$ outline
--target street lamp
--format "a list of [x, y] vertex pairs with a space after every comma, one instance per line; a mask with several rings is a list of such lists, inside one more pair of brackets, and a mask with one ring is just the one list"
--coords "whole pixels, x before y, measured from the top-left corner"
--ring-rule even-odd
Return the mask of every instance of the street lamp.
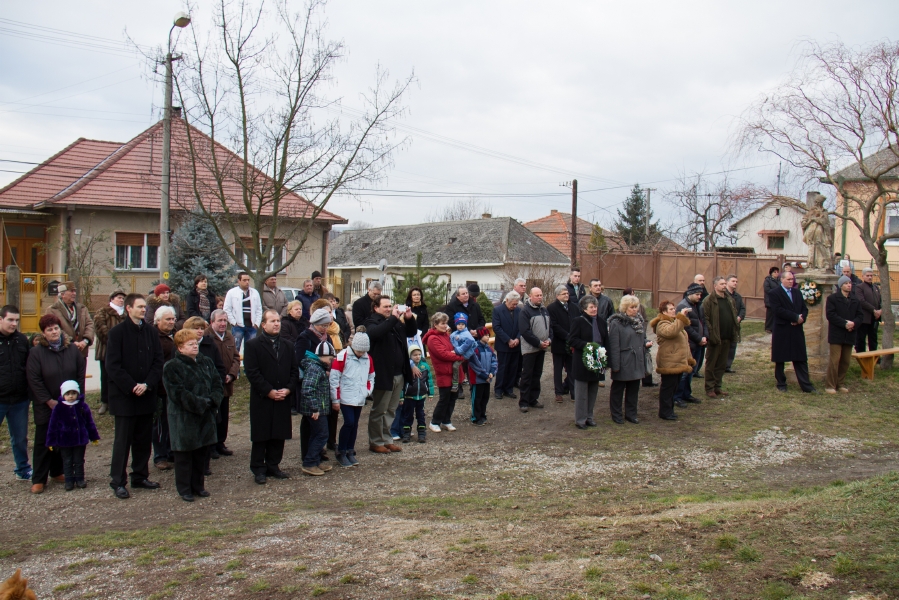
[[165, 103], [164, 107], [161, 182], [160, 239], [158, 263], [159, 261], [160, 281], [168, 279], [169, 253], [169, 220], [170, 198], [169, 194], [170, 184], [170, 159], [173, 77], [172, 33], [176, 27], [183, 28], [190, 24], [190, 16], [183, 12], [177, 12], [174, 17], [172, 26], [169, 32], [167, 53], [165, 59]]

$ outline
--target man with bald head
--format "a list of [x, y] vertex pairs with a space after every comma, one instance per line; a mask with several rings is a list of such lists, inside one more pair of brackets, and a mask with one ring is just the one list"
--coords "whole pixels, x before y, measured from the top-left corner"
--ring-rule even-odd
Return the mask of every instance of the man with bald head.
[[546, 350], [550, 345], [552, 340], [552, 333], [550, 317], [546, 309], [543, 305], [543, 293], [540, 288], [534, 287], [530, 291], [528, 298], [524, 303], [519, 318], [519, 330], [521, 342], [522, 362], [522, 371], [519, 401], [519, 408], [522, 413], [527, 413], [530, 408], [544, 408], [543, 404], [539, 402], [540, 388], [540, 380], [542, 375]]

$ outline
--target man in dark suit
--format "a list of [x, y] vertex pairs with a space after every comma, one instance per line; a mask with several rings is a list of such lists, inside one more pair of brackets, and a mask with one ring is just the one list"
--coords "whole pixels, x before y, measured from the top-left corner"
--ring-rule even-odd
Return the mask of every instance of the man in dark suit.
[[498, 369], [494, 389], [495, 399], [501, 399], [505, 396], [516, 401], [517, 397], [512, 390], [520, 376], [521, 357], [520, 338], [518, 325], [520, 310], [518, 306], [520, 299], [519, 293], [513, 290], [506, 295], [501, 306], [495, 307], [492, 320], [495, 339], [495, 349], [498, 360]]
[[817, 393], [809, 378], [806, 344], [804, 334], [803, 325], [808, 315], [808, 308], [798, 288], [794, 288], [795, 275], [789, 271], [783, 271], [780, 276], [780, 285], [768, 293], [768, 304], [774, 311], [774, 322], [772, 336], [771, 360], [775, 363], [775, 376], [778, 391], [785, 392], [787, 388], [784, 367], [785, 362], [792, 362], [797, 379], [803, 392], [810, 393]]
[[285, 479], [290, 476], [280, 469], [285, 439], [292, 439], [292, 425], [289, 400], [297, 388], [299, 381], [298, 365], [292, 344], [280, 336], [281, 326], [280, 315], [271, 309], [263, 312], [259, 335], [246, 343], [244, 358], [245, 373], [250, 386], [250, 427], [251, 449], [250, 466], [256, 484], [266, 484], [269, 475], [278, 479]]
[[[574, 397], [574, 383], [571, 379], [572, 355], [569, 350], [567, 341], [571, 328], [571, 321], [581, 315], [574, 301], [569, 301], [570, 295], [568, 287], [563, 284], [555, 288], [556, 301], [547, 306], [553, 333], [553, 338], [550, 348], [553, 360], [553, 366], [555, 401], [561, 404], [564, 400], [563, 395], [570, 393], [573, 401]], [[565, 379], [562, 378], [563, 367], [565, 372]]]
[[352, 304], [352, 321], [353, 332], [358, 326], [363, 326], [365, 321], [370, 317], [373, 311], [373, 300], [381, 295], [382, 289], [382, 284], [378, 281], [371, 281], [368, 286], [367, 294], [363, 295]]

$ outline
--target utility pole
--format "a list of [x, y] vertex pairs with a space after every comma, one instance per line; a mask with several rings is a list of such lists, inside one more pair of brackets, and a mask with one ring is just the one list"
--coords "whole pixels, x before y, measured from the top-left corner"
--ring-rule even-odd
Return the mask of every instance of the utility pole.
[[180, 12], [175, 15], [168, 37], [168, 51], [165, 58], [165, 90], [163, 124], [163, 138], [161, 180], [160, 237], [159, 255], [158, 257], [160, 277], [160, 281], [165, 282], [169, 277], [169, 246], [170, 224], [169, 214], [170, 210], [170, 159], [173, 83], [173, 61], [181, 57], [173, 58], [172, 49], [172, 32], [176, 27], [181, 28], [186, 27], [190, 22], [190, 17], [186, 13]]
[[571, 228], [571, 256], [570, 261], [572, 269], [573, 268], [578, 266], [577, 253], [577, 181], [575, 178], [572, 182], [572, 197]]
[[778, 171], [776, 189], [776, 195], [780, 195], [781, 172], [782, 167], [782, 163], [779, 163], [779, 167]]
[[650, 203], [651, 195], [651, 191], [656, 190], [653, 188], [645, 188], [646, 196], [645, 212], [644, 227], [644, 243], [648, 242], [649, 236], [650, 213], [651, 201]]

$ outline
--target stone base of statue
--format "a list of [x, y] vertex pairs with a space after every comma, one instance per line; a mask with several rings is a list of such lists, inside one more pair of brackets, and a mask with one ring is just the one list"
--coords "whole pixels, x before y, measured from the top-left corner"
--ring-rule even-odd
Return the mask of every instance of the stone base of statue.
[[828, 323], [826, 318], [825, 309], [826, 298], [832, 293], [839, 277], [826, 271], [808, 270], [796, 277], [801, 286], [807, 278], [815, 282], [822, 295], [819, 301], [813, 306], [809, 306], [808, 318], [804, 327], [807, 348], [809, 372], [815, 385], [820, 388], [823, 384], [820, 379], [826, 372], [829, 359], [829, 345], [827, 341]]

